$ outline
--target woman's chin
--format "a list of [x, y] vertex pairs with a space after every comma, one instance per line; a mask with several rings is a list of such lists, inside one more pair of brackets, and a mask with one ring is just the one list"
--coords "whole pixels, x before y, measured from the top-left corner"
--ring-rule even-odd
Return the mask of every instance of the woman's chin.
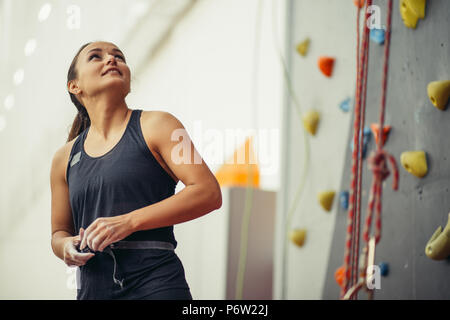
[[121, 78], [123, 77], [117, 75], [116, 77], [116, 75], [110, 76], [111, 75], [107, 75], [102, 77], [102, 81], [109, 82], [119, 82], [123, 83], [124, 82], [124, 78]]
[[121, 94], [124, 96], [126, 96], [130, 90], [129, 89], [127, 86], [125, 86], [123, 82], [116, 81], [112, 81], [98, 88], [98, 91], [103, 92], [110, 92], [107, 94], [112, 94], [116, 95]]
[[100, 82], [103, 84], [102, 87], [107, 88], [112, 87], [110, 88], [114, 88], [114, 90], [117, 90], [119, 88], [123, 88], [124, 91], [127, 86], [128, 88], [128, 83], [126, 83], [123, 79], [119, 78], [111, 78], [109, 79], [105, 79], [102, 81]]

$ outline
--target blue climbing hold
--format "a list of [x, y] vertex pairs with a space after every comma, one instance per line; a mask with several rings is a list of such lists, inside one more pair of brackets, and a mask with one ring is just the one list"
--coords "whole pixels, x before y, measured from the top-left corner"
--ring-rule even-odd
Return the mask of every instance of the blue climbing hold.
[[339, 104], [340, 109], [345, 112], [348, 112], [350, 109], [351, 98], [348, 98], [346, 99]]
[[371, 129], [368, 127], [364, 127], [363, 132], [364, 138], [363, 136], [363, 141], [368, 143], [370, 139], [371, 135]]
[[[363, 159], [365, 158], [367, 149], [367, 146], [370, 140], [371, 136], [371, 131], [369, 127], [364, 127], [363, 132], [363, 146], [362, 155]], [[352, 137], [351, 150], [353, 153], [353, 139]]]
[[348, 209], [349, 201], [349, 192], [347, 191], [341, 191], [340, 194], [340, 200], [341, 208], [346, 210]]
[[383, 262], [382, 261], [379, 265], [380, 270], [380, 274], [383, 276], [387, 276], [389, 272], [389, 265], [387, 263]]
[[379, 29], [373, 28], [375, 29], [371, 29], [370, 34], [370, 39], [375, 42], [381, 45], [384, 44], [385, 40], [385, 30], [383, 29]]

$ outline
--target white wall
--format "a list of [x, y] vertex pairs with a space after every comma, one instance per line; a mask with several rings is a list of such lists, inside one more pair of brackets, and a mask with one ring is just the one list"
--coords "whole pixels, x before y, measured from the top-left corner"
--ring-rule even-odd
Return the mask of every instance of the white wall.
[[[261, 34], [259, 50], [259, 73], [257, 93], [258, 107], [256, 125], [253, 119], [252, 106], [252, 85], [254, 62], [255, 28], [257, 13], [257, 1], [222, 0], [214, 1], [202, 1], [180, 25], [173, 34], [167, 47], [149, 66], [142, 77], [132, 84], [132, 93], [129, 100], [129, 106], [151, 110], [163, 110], [171, 112], [182, 121], [199, 151], [212, 171], [216, 171], [225, 159], [217, 163], [201, 150], [213, 144], [205, 131], [216, 129], [223, 134], [228, 130], [255, 128], [267, 130], [276, 129], [279, 134], [267, 153], [257, 155], [264, 161], [274, 161], [275, 171], [269, 170], [270, 163], [261, 173], [261, 188], [268, 190], [277, 190], [279, 186], [280, 169], [279, 164], [281, 129], [282, 89], [281, 66], [273, 42], [272, 19], [272, 1], [262, 1]], [[220, 278], [214, 286], [204, 283], [202, 277], [209, 278], [211, 273], [219, 274], [217, 269], [206, 268], [218, 255], [210, 250], [210, 245], [203, 235], [208, 234], [206, 229], [215, 227], [222, 217], [205, 216], [199, 219], [175, 226], [175, 235], [179, 243], [177, 251], [185, 266], [187, 279], [191, 287], [194, 299], [213, 299], [220, 298]], [[216, 146], [222, 148], [227, 159], [240, 144], [245, 141], [245, 136], [237, 137], [235, 145]], [[279, 24], [279, 33], [284, 32], [284, 1], [278, 1]], [[219, 215], [227, 209], [222, 208], [211, 215]], [[175, 192], [180, 191], [184, 186], [180, 181]], [[279, 35], [279, 42], [284, 41], [284, 35]], [[206, 261], [200, 266], [199, 261]]]
[[[50, 243], [51, 234], [50, 223], [50, 185], [49, 181], [51, 160], [55, 151], [65, 143], [69, 128], [77, 111], [70, 100], [66, 87], [67, 70], [74, 55], [81, 45], [94, 39], [106, 39], [113, 41], [120, 36], [121, 26], [115, 22], [118, 17], [123, 17], [133, 1], [118, 1], [112, 6], [110, 1], [78, 1], [77, 5], [81, 8], [81, 29], [68, 29], [67, 24], [68, 17], [67, 8], [73, 1], [54, 1], [6, 0], [1, 3], [2, 20], [0, 74], [0, 117], [6, 125], [0, 132], [0, 145], [2, 149], [0, 160], [0, 257], [0, 299], [74, 299], [76, 293], [67, 283], [74, 280], [65, 264], [53, 254]], [[26, 41], [33, 38], [37, 41], [35, 53], [28, 57], [23, 53]], [[38, 14], [45, 3], [50, 3], [52, 7], [48, 19], [38, 22]], [[24, 81], [18, 85], [13, 84], [13, 75], [18, 68], [24, 69]], [[15, 96], [15, 105], [10, 109], [4, 108], [4, 99], [11, 94]]]
[[[337, 105], [348, 96], [353, 97], [356, 71], [356, 10], [352, 1], [317, 0], [293, 0], [291, 28], [292, 35], [289, 44], [291, 59], [290, 69], [295, 94], [303, 111], [314, 108], [320, 112], [321, 118], [316, 136], [310, 138], [310, 164], [304, 189], [292, 221], [292, 228], [307, 228], [306, 243], [300, 248], [288, 242], [288, 258], [285, 295], [282, 294], [282, 237], [278, 236], [278, 248], [276, 288], [276, 297], [288, 299], [321, 299], [334, 227], [336, 209], [339, 204], [339, 191], [345, 155], [349, 151], [347, 143], [352, 112], [343, 113]], [[300, 183], [305, 157], [302, 123], [291, 99], [287, 106], [284, 122], [286, 130], [283, 143], [287, 144], [284, 150], [282, 165], [287, 170], [282, 175], [277, 231], [280, 236], [283, 229], [280, 217], [287, 214]], [[327, 78], [318, 71], [317, 60], [320, 55], [336, 57], [333, 78]], [[333, 188], [336, 192], [332, 212], [326, 212], [320, 206], [317, 200], [317, 193]], [[306, 57], [301, 57], [296, 51], [296, 45], [307, 37], [311, 38], [310, 50]]]
[[[132, 83], [132, 91], [128, 100], [130, 106], [150, 110], [163, 110], [171, 112], [180, 119], [188, 131], [192, 139], [212, 171], [218, 169], [224, 161], [217, 163], [200, 151], [211, 143], [205, 135], [206, 130], [215, 129], [225, 135], [225, 130], [244, 129], [280, 129], [281, 124], [282, 92], [282, 74], [273, 45], [271, 1], [263, 0], [261, 39], [258, 56], [254, 55], [255, 27], [258, 0], [202, 0], [174, 31], [167, 46], [149, 65], [141, 77]], [[257, 94], [258, 106], [255, 123], [252, 107], [252, 75], [255, 59], [259, 59], [259, 72]], [[279, 169], [272, 174], [263, 175], [261, 179], [261, 188], [276, 190], [279, 186]], [[224, 157], [228, 158], [240, 144], [244, 143], [246, 136], [241, 136], [235, 145], [224, 145]], [[278, 161], [279, 143], [270, 149], [270, 157]], [[279, 1], [281, 20], [284, 16], [284, 1]], [[263, 153], [261, 161], [266, 161]]]

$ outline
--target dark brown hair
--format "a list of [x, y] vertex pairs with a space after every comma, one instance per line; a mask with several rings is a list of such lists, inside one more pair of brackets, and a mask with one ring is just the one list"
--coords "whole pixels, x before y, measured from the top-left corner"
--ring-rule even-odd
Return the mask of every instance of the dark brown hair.
[[[70, 97], [76, 108], [77, 108], [78, 112], [74, 120], [68, 136], [67, 143], [76, 137], [84, 130], [90, 125], [90, 119], [86, 109], [76, 97], [73, 93], [69, 92]], [[67, 80], [67, 84], [71, 80], [77, 79], [78, 73], [77, 75], [76, 66], [80, 52], [87, 46], [93, 42], [88, 42], [82, 46], [78, 51], [73, 59], [68, 71]]]

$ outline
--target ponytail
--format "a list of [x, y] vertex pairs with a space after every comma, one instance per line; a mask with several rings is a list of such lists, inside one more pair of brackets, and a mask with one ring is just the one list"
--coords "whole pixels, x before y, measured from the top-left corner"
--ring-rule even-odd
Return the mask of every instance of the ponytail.
[[[90, 119], [86, 109], [73, 93], [69, 92], [71, 100], [74, 104], [78, 111], [77, 115], [76, 115], [69, 133], [67, 141], [68, 142], [72, 140], [76, 137], [88, 127], [90, 126]], [[77, 79], [76, 65], [80, 52], [88, 45], [92, 42], [90, 42], [85, 44], [79, 49], [72, 62], [69, 69], [67, 79], [67, 84], [71, 80]]]
[[76, 137], [88, 127], [90, 126], [90, 119], [86, 109], [78, 100], [74, 94], [70, 93], [69, 93], [72, 101], [75, 105], [78, 111], [77, 115], [75, 117], [71, 127], [67, 141], [68, 142], [72, 140]]

